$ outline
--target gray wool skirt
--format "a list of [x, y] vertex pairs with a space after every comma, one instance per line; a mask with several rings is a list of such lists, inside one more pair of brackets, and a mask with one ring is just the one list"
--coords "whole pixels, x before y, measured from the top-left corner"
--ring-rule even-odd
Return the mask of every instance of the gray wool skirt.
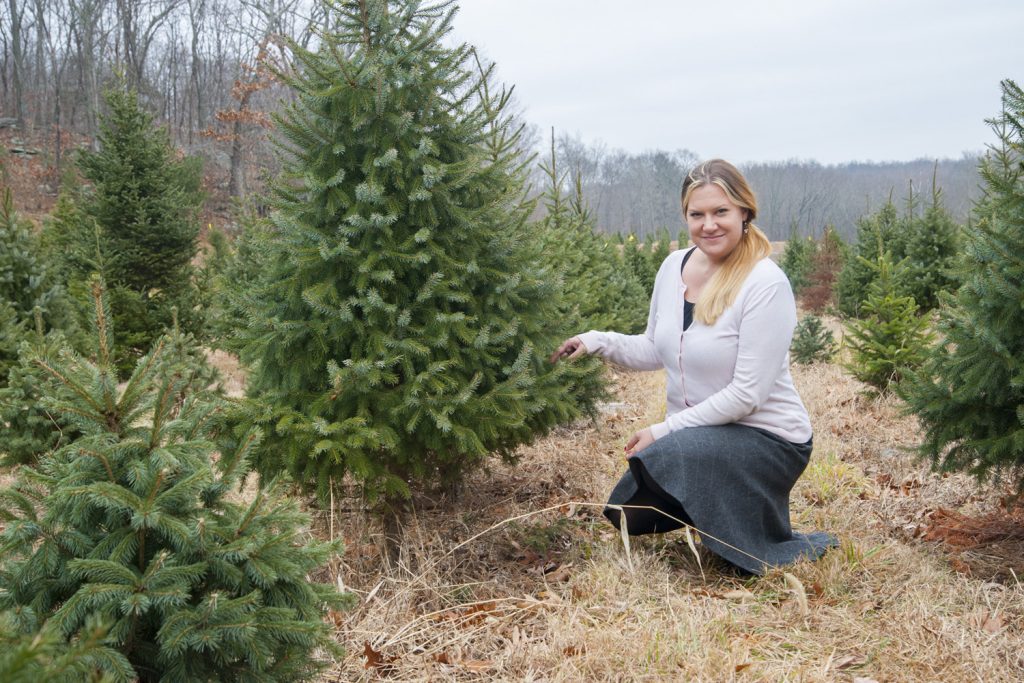
[[[821, 532], [801, 534], [790, 529], [789, 493], [809, 461], [813, 444], [794, 444], [766, 431], [740, 424], [680, 429], [665, 436], [628, 460], [629, 468], [611, 492], [608, 504], [658, 509], [625, 509], [627, 531], [631, 536], [680, 529], [685, 522], [699, 533], [703, 545], [735, 566], [755, 574], [762, 574], [772, 567], [788, 564], [801, 558], [816, 559], [839, 542], [834, 536]], [[622, 523], [620, 510], [608, 507], [603, 512], [617, 528]]]

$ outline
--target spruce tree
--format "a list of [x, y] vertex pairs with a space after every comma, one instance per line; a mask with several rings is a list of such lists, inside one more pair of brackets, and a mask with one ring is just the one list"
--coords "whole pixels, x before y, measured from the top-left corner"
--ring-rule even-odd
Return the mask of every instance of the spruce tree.
[[901, 242], [903, 234], [907, 227], [907, 220], [900, 215], [891, 197], [877, 212], [861, 217], [857, 222], [857, 240], [835, 283], [836, 306], [843, 315], [854, 317], [861, 315], [860, 306], [867, 296], [870, 286], [877, 274], [878, 246], [880, 242], [895, 262], [902, 261], [905, 255]]
[[128, 373], [139, 356], [171, 325], [171, 310], [177, 308], [181, 324], [188, 332], [200, 332], [202, 320], [193, 280], [194, 270], [191, 262], [197, 252], [200, 168], [197, 158], [177, 159], [166, 130], [155, 127], [152, 116], [140, 107], [136, 93], [115, 88], [104, 95], [108, 111], [102, 116], [97, 151], [82, 150], [76, 164], [86, 184], [82, 191], [73, 193], [58, 213], [60, 231], [50, 239], [53, 246], [66, 252], [66, 277], [87, 302], [88, 290], [80, 285], [88, 281], [92, 272], [99, 272], [108, 284], [115, 328], [115, 358], [121, 373]]
[[835, 281], [844, 268], [845, 264], [849, 259], [848, 248], [832, 225], [827, 226], [811, 257], [811, 264], [807, 278], [808, 283], [801, 298], [801, 304], [812, 313], [819, 313], [833, 306], [835, 302]]
[[799, 296], [809, 284], [809, 278], [812, 266], [813, 257], [818, 245], [812, 237], [800, 237], [796, 225], [793, 225], [780, 262], [780, 266], [787, 276], [795, 295]]
[[984, 193], [975, 210], [975, 220], [964, 238], [964, 255], [959, 273], [963, 284], [940, 310], [938, 328], [943, 342], [935, 347], [923, 368], [911, 378], [902, 392], [910, 410], [917, 416], [925, 432], [919, 451], [944, 470], [966, 470], [979, 477], [1006, 472], [1024, 489], [1024, 339], [1020, 327], [1024, 306], [1024, 170], [1020, 164], [1024, 151], [1024, 92], [1014, 81], [1004, 80], [1002, 86], [1003, 114], [989, 122], [999, 140], [986, 154], [980, 167]]
[[837, 350], [833, 334], [818, 316], [809, 313], [801, 318], [795, 329], [791, 349], [791, 353], [793, 361], [800, 364], [811, 364], [819, 362], [828, 362]]
[[[341, 608], [346, 600], [330, 585], [310, 581], [308, 575], [340, 550], [339, 544], [311, 541], [306, 530], [308, 519], [272, 485], [257, 492], [249, 503], [233, 502], [259, 434], [251, 431], [234, 450], [217, 443], [223, 405], [212, 393], [198, 389], [187, 337], [178, 332], [161, 341], [139, 363], [123, 388], [119, 387], [111, 356], [108, 310], [96, 290], [94, 362], [67, 350], [56, 359], [37, 359], [58, 385], [44, 401], [45, 406], [73, 424], [81, 434], [31, 468], [21, 468], [16, 484], [0, 494], [0, 505], [6, 524], [0, 538], [0, 609], [19, 613], [23, 632], [55, 627], [69, 641], [89, 636], [99, 618], [109, 630], [102, 644], [121, 653], [139, 681], [263, 681], [308, 680], [323, 664], [315, 652], [336, 650], [322, 616], [327, 607]], [[116, 680], [130, 680], [113, 670]]]
[[[41, 628], [26, 627], [25, 613], [12, 610], [0, 613], [0, 681], [7, 683], [108, 683], [134, 680], [134, 672], [127, 660], [116, 650], [104, 644], [107, 631], [99, 620], [91, 619], [75, 642], [68, 643], [53, 620], [44, 623]], [[28, 622], [34, 623], [35, 619], [29, 616]]]
[[70, 313], [65, 294], [48, 266], [41, 258], [40, 242], [31, 224], [14, 209], [12, 193], [6, 187], [0, 194], [0, 330], [0, 387], [4, 386], [7, 371], [16, 361], [18, 348], [26, 333], [35, 328], [34, 317], [39, 314], [46, 329], [59, 328], [69, 325]]
[[906, 233], [902, 241], [907, 270], [906, 292], [915, 299], [922, 311], [930, 311], [938, 307], [940, 293], [946, 291], [951, 292], [956, 289], [955, 264], [960, 252], [961, 227], [954, 221], [942, 203], [942, 193], [933, 175], [931, 201], [922, 215], [909, 221]]
[[644, 287], [631, 269], [625, 267], [618, 246], [594, 232], [594, 221], [586, 205], [579, 174], [573, 179], [574, 191], [570, 196], [564, 191], [570, 175], [559, 170], [553, 138], [550, 161], [541, 166], [549, 182], [542, 199], [546, 212], [538, 227], [539, 235], [537, 259], [551, 267], [566, 296], [560, 297], [562, 310], [558, 317], [560, 333], [566, 337], [584, 330], [614, 330], [632, 334], [642, 332], [646, 325], [649, 306], [649, 300]]
[[902, 264], [894, 264], [889, 251], [884, 251], [878, 235], [878, 255], [874, 261], [863, 265], [872, 271], [867, 297], [859, 306], [862, 318], [848, 320], [846, 342], [850, 349], [850, 358], [846, 366], [856, 378], [884, 392], [898, 384], [911, 372], [917, 369], [924, 361], [933, 336], [928, 328], [929, 320], [918, 315], [918, 308], [912, 297], [904, 295], [900, 284], [905, 277]]
[[265, 411], [257, 416], [268, 432], [257, 463], [264, 475], [284, 470], [322, 494], [348, 474], [368, 495], [394, 513], [415, 484], [457, 482], [492, 452], [511, 459], [519, 445], [590, 408], [598, 390], [589, 374], [571, 364], [549, 365], [546, 356], [558, 344], [558, 292], [547, 268], [533, 259], [522, 163], [506, 112], [507, 96], [487, 96], [491, 72], [470, 67], [471, 47], [446, 43], [454, 11], [452, 3], [370, 0], [331, 3], [324, 25], [331, 27], [315, 53], [295, 45], [298, 74], [284, 75], [296, 98], [279, 120], [286, 170], [276, 189], [273, 230], [262, 257], [265, 271], [249, 296], [248, 325], [241, 334], [242, 359], [251, 369], [248, 392]]

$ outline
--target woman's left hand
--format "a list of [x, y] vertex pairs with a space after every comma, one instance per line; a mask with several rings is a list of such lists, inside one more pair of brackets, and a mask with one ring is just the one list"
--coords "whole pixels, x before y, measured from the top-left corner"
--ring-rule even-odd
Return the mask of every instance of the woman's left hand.
[[629, 458], [653, 444], [655, 440], [651, 432], [650, 428], [645, 428], [632, 436], [627, 442], [625, 447], [626, 457]]

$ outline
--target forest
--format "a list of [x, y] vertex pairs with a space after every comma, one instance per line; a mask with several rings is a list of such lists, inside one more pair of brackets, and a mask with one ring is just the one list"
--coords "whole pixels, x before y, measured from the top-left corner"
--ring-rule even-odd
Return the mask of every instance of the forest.
[[699, 160], [691, 150], [627, 152], [531, 125], [497, 66], [452, 38], [453, 0], [6, 0], [0, 10], [0, 638], [0, 681], [677, 680], [1019, 680], [1024, 674], [1024, 507], [1024, 404], [1019, 325], [1024, 284], [1024, 89], [1004, 79], [986, 140], [960, 158], [824, 165], [806, 159], [741, 165], [757, 195], [757, 220], [796, 300], [797, 317], [787, 358], [813, 428], [813, 456], [790, 494], [793, 528], [828, 530], [838, 541], [819, 559], [745, 573], [708, 549], [713, 536], [691, 524], [671, 533], [630, 537], [601, 516], [609, 492], [625, 467], [622, 446], [635, 431], [665, 418], [666, 373], [632, 371], [595, 356], [554, 363], [559, 342], [588, 329], [643, 335], [659, 268], [688, 239], [678, 197], [681, 180]]

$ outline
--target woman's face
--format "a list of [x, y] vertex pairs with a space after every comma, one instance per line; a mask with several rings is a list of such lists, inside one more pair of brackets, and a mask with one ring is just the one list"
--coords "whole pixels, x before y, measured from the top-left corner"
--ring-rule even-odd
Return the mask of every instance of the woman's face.
[[743, 235], [743, 222], [747, 219], [748, 211], [733, 203], [722, 189], [717, 185], [709, 183], [698, 187], [691, 192], [689, 203], [686, 209], [686, 220], [691, 240], [711, 262], [719, 265], [729, 256], [739, 243]]

